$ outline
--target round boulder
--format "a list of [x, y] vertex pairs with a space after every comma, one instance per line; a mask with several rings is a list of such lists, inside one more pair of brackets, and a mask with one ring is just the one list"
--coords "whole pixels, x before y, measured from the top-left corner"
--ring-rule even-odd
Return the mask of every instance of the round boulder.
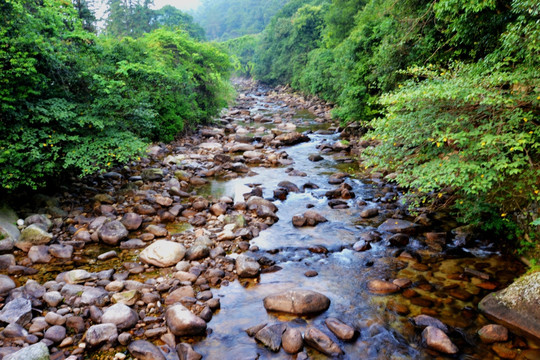
[[330, 299], [324, 295], [315, 291], [299, 289], [293, 289], [285, 292], [265, 297], [263, 301], [265, 309], [272, 311], [276, 311], [300, 315], [318, 313], [327, 310], [330, 305]]
[[175, 265], [184, 258], [186, 251], [185, 247], [178, 243], [166, 240], [158, 240], [143, 250], [140, 255], [140, 259], [144, 262], [159, 267], [169, 267]]

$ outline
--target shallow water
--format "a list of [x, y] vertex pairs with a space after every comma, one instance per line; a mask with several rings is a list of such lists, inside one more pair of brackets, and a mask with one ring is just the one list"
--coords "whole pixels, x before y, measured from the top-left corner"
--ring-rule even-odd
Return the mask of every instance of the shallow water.
[[[372, 249], [361, 253], [351, 250], [361, 232], [372, 230], [385, 220], [383, 216], [363, 221], [359, 216], [360, 209], [355, 203], [363, 199], [370, 203], [376, 196], [378, 182], [347, 179], [357, 197], [348, 201], [349, 209], [334, 210], [329, 207], [324, 193], [337, 187], [328, 183], [329, 174], [340, 171], [355, 171], [357, 166], [339, 163], [334, 155], [323, 155], [324, 160], [316, 163], [307, 160], [310, 154], [319, 153], [315, 146], [320, 143], [337, 141], [337, 135], [322, 135], [310, 133], [311, 142], [282, 149], [294, 160], [293, 169], [308, 173], [306, 177], [289, 176], [284, 168], [251, 168], [257, 175], [226, 181], [212, 181], [206, 190], [216, 197], [226, 195], [243, 202], [243, 195], [252, 189], [247, 185], [260, 184], [264, 191], [264, 196], [270, 198], [280, 181], [289, 180], [299, 187], [308, 182], [318, 185], [320, 189], [297, 193], [290, 193], [285, 201], [277, 201], [279, 221], [251, 241], [267, 257], [274, 260], [283, 270], [262, 274], [258, 279], [237, 281], [212, 291], [221, 299], [221, 310], [215, 314], [209, 325], [211, 332], [206, 338], [194, 345], [194, 349], [209, 359], [295, 359], [282, 350], [276, 354], [265, 348], [247, 335], [244, 330], [260, 323], [286, 322], [291, 326], [304, 330], [308, 326], [315, 326], [329, 334], [344, 350], [346, 359], [430, 359], [436, 354], [422, 347], [420, 331], [413, 327], [408, 318], [426, 312], [456, 329], [450, 337], [461, 350], [459, 357], [465, 359], [495, 359], [495, 355], [474, 336], [476, 331], [488, 321], [476, 312], [476, 303], [489, 292], [475, 286], [479, 281], [465, 277], [459, 279], [465, 268], [477, 269], [492, 276], [502, 287], [523, 269], [515, 259], [507, 259], [488, 251], [477, 251], [484, 256], [476, 257], [459, 249], [440, 254], [428, 251], [420, 241], [414, 238], [405, 250], [415, 254], [416, 258], [397, 258], [399, 249], [389, 247], [383, 242], [374, 244]], [[303, 317], [266, 312], [262, 301], [265, 296], [292, 288], [311, 289], [327, 295], [331, 300], [331, 307], [319, 316]], [[370, 294], [366, 288], [367, 281], [374, 279], [391, 279], [408, 277], [423, 301], [414, 300], [415, 304], [401, 294], [378, 296]], [[337, 340], [325, 327], [324, 320], [330, 316], [338, 318], [359, 330], [359, 338], [347, 343]], [[292, 215], [304, 213], [308, 204], [330, 220], [315, 227], [295, 228], [291, 222]], [[293, 121], [300, 123], [298, 130], [316, 130], [327, 128], [316, 122], [314, 117], [303, 111], [293, 117]], [[280, 103], [264, 107], [265, 98], [259, 95], [251, 110], [264, 109], [266, 116], [272, 116], [271, 109], [287, 111]], [[467, 290], [474, 296], [467, 303], [447, 294], [455, 287]], [[408, 306], [410, 314], [403, 316], [393, 311], [395, 304]], [[323, 359], [328, 358], [313, 349], [305, 348], [311, 359]], [[309, 278], [303, 275], [308, 270], [317, 270], [318, 276]], [[327, 253], [314, 253], [309, 249], [325, 247]], [[440, 222], [432, 231], [452, 227]], [[427, 267], [413, 268], [420, 258]]]

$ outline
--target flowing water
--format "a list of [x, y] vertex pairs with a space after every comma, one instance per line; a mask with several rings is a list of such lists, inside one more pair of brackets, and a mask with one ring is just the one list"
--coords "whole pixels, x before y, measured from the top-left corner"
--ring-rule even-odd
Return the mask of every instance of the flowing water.
[[[295, 358], [282, 350], [276, 354], [265, 348], [247, 335], [244, 330], [257, 324], [283, 322], [303, 330], [309, 325], [325, 330], [324, 319], [335, 316], [359, 330], [359, 337], [350, 342], [339, 341], [333, 337], [344, 351], [346, 359], [428, 359], [436, 355], [422, 347], [420, 331], [414, 328], [409, 319], [421, 313], [430, 314], [454, 328], [451, 338], [461, 350], [460, 359], [490, 359], [495, 357], [488, 347], [479, 343], [474, 333], [488, 321], [477, 312], [476, 305], [488, 292], [476, 286], [481, 281], [462, 275], [466, 268], [479, 270], [490, 275], [502, 286], [523, 270], [517, 262], [481, 248], [466, 251], [451, 247], [443, 253], [429, 252], [423, 243], [414, 238], [405, 249], [392, 248], [385, 242], [374, 243], [372, 249], [365, 252], [355, 252], [352, 248], [360, 233], [372, 230], [384, 220], [384, 216], [362, 221], [357, 201], [364, 200], [369, 204], [380, 196], [381, 182], [351, 178], [347, 180], [356, 195], [355, 199], [348, 200], [349, 209], [331, 209], [324, 193], [337, 187], [328, 183], [329, 175], [345, 169], [353, 171], [352, 165], [343, 164], [331, 155], [324, 155], [324, 160], [316, 163], [307, 160], [310, 154], [318, 153], [317, 144], [338, 141], [338, 135], [314, 131], [309, 134], [312, 141], [284, 149], [294, 161], [293, 169], [307, 173], [306, 177], [289, 176], [285, 168], [252, 168], [258, 175], [226, 181], [213, 181], [205, 191], [217, 196], [226, 195], [243, 202], [243, 194], [249, 192], [252, 184], [260, 185], [264, 191], [264, 197], [271, 198], [280, 181], [289, 180], [300, 187], [307, 182], [316, 184], [320, 188], [299, 193], [290, 193], [285, 201], [277, 201], [279, 221], [250, 242], [283, 269], [272, 273], [263, 273], [257, 280], [240, 280], [213, 291], [221, 299], [221, 309], [208, 325], [213, 331], [203, 340], [193, 345], [195, 349], [209, 359], [286, 359]], [[303, 317], [266, 312], [262, 299], [267, 295], [293, 288], [311, 289], [327, 295], [331, 300], [331, 307], [319, 316]], [[414, 288], [420, 296], [414, 300], [405, 298], [402, 294], [383, 296], [371, 295], [366, 288], [367, 281], [374, 279], [395, 279], [405, 277], [411, 279]], [[296, 214], [303, 213], [309, 205], [329, 220], [314, 227], [295, 228], [290, 219]], [[271, 103], [264, 97], [251, 94], [254, 99], [249, 110], [254, 113], [265, 109], [270, 116], [273, 111], [288, 111], [281, 104]], [[299, 129], [309, 130], [325, 129], [307, 112], [302, 112], [293, 117]], [[473, 294], [472, 300], [462, 301], [449, 295], [449, 290], [458, 288]], [[442, 222], [433, 226], [429, 231], [446, 231], [456, 224]], [[306, 348], [311, 359], [322, 359], [327, 357], [314, 350]], [[400, 316], [393, 310], [400, 305], [408, 308], [409, 314]], [[307, 277], [303, 274], [309, 270], [315, 270], [319, 276]], [[398, 256], [402, 249], [415, 256]]]

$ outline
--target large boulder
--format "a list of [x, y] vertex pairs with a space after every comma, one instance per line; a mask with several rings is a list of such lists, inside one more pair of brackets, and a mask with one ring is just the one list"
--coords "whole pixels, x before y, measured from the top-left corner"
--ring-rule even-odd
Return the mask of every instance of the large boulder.
[[119, 241], [127, 237], [128, 231], [124, 225], [119, 221], [112, 221], [107, 223], [106, 223], [98, 230], [98, 234], [101, 240], [105, 243], [111, 245], [117, 245]]
[[330, 305], [330, 299], [324, 295], [315, 291], [299, 289], [293, 289], [282, 293], [266, 296], [263, 301], [265, 309], [272, 311], [277, 311], [299, 315], [303, 315], [317, 313], [327, 310]]
[[158, 240], [143, 250], [140, 254], [140, 259], [144, 262], [159, 267], [169, 267], [175, 265], [184, 258], [186, 251], [185, 247], [181, 244], [172, 241], [164, 240]]
[[540, 301], [540, 272], [536, 272], [522, 277], [505, 289], [488, 295], [479, 303], [478, 307], [487, 317], [504, 326], [516, 333], [540, 341], [540, 308], [538, 305]]
[[19, 238], [15, 243], [16, 247], [26, 252], [28, 252], [31, 247], [35, 245], [42, 245], [47, 244], [53, 239], [53, 235], [47, 232], [46, 226], [39, 224], [31, 224], [31, 225], [22, 230], [21, 234]]
[[177, 336], [184, 336], [201, 335], [205, 333], [206, 329], [206, 322], [202, 319], [194, 314], [187, 308], [180, 304], [176, 304], [167, 308], [165, 316], [167, 325], [172, 333]]

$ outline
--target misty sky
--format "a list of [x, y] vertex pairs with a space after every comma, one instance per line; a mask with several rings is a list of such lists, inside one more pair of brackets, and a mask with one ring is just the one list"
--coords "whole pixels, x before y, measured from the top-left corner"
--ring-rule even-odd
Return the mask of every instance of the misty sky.
[[200, 0], [154, 0], [155, 8], [160, 8], [166, 5], [171, 5], [176, 7], [182, 10], [187, 10], [194, 9], [200, 5]]

